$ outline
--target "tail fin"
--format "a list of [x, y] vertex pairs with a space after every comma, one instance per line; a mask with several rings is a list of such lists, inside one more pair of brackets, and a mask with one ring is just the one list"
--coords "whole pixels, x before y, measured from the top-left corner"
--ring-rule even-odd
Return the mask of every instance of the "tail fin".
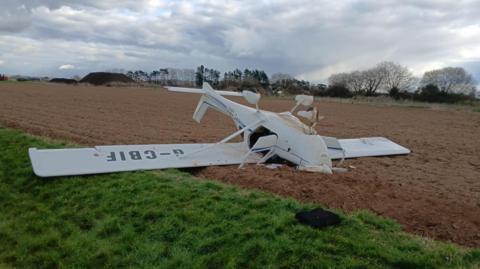
[[242, 96], [241, 93], [224, 91], [217, 91], [212, 88], [208, 83], [203, 83], [203, 87], [201, 90], [203, 94], [201, 98], [193, 115], [193, 119], [199, 123], [205, 114], [208, 108], [210, 107], [226, 115], [231, 116], [228, 109], [227, 104], [230, 101], [220, 96], [225, 95]]
[[207, 101], [207, 97], [204, 95], [203, 94], [200, 100], [193, 115], [193, 118], [196, 122], [200, 123], [206, 112], [209, 106]]

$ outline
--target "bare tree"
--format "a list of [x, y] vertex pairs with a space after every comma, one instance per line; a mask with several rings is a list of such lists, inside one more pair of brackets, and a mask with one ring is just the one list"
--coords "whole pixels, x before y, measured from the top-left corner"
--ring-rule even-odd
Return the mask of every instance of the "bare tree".
[[412, 74], [408, 69], [408, 68], [392, 62], [381, 62], [376, 66], [381, 69], [384, 75], [382, 89], [387, 92], [394, 88], [405, 91], [410, 91], [414, 89], [417, 82], [416, 78]]
[[341, 73], [330, 76], [329, 81], [329, 85], [342, 85], [346, 87], [355, 94], [375, 95], [378, 91], [388, 92], [391, 88], [396, 88], [400, 90], [408, 90], [412, 89], [416, 83], [416, 80], [407, 68], [391, 62], [381, 62], [374, 67], [363, 71], [354, 71], [347, 73]]
[[356, 94], [374, 95], [381, 87], [385, 77], [385, 70], [382, 66], [377, 66], [368, 70], [360, 71], [355, 71], [348, 73], [340, 73], [331, 75], [328, 80], [330, 85], [343, 86], [347, 88]]
[[341, 86], [345, 87], [356, 94], [362, 94], [366, 91], [367, 81], [368, 76], [365, 73], [365, 71], [354, 71], [349, 73], [340, 73], [331, 75], [328, 79], [329, 85], [334, 86]]
[[383, 83], [386, 76], [386, 72], [385, 69], [380, 66], [375, 67], [361, 72], [361, 77], [364, 81], [364, 85], [363, 92], [367, 95], [372, 96], [370, 95], [375, 95], [382, 84]]
[[348, 87], [348, 85], [350, 78], [350, 74], [348, 73], [338, 73], [336, 74], [332, 74], [328, 79], [328, 83], [329, 85], [342, 86]]
[[354, 92], [354, 94], [361, 94], [365, 91], [366, 83], [366, 77], [364, 73], [366, 71], [354, 71], [352, 72], [347, 74], [348, 76], [346, 80], [347, 84], [346, 83], [347, 88]]
[[429, 71], [424, 74], [420, 84], [421, 86], [425, 86], [430, 84], [435, 85], [442, 91], [446, 93], [451, 93], [472, 94], [475, 90], [475, 82], [471, 74], [467, 73], [464, 68], [460, 67], [445, 67], [445, 68]]

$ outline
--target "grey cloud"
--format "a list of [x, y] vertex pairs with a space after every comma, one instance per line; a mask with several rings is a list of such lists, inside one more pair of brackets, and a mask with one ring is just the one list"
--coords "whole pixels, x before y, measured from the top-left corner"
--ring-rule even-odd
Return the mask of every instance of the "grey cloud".
[[29, 11], [25, 8], [20, 6], [21, 7], [11, 7], [10, 9], [8, 5], [0, 10], [0, 33], [4, 32], [9, 33], [13, 33], [20, 32], [26, 29], [31, 24], [31, 20]]
[[[69, 63], [86, 68], [100, 68], [102, 61], [111, 68], [157, 68], [163, 66], [192, 67], [203, 64], [222, 69], [253, 67], [264, 69], [271, 73], [280, 71], [314, 80], [322, 80], [331, 72], [344, 71], [371, 66], [380, 61], [393, 60], [420, 70], [425, 67], [446, 64], [466, 63], [480, 59], [460, 53], [461, 48], [479, 52], [480, 27], [477, 17], [480, 12], [480, 1], [417, 1], [409, 0], [400, 2], [391, 0], [339, 1], [290, 1], [284, 0], [272, 2], [246, 1], [138, 1], [90, 0], [8, 1], [1, 13], [10, 16], [2, 16], [0, 30], [16, 38], [17, 42], [28, 40], [39, 41], [31, 43], [47, 52], [54, 50], [41, 45], [55, 43]], [[26, 52], [32, 61], [59, 65], [54, 58], [44, 56], [40, 53]], [[468, 65], [474, 74], [478, 74], [479, 65]], [[71, 46], [78, 46], [78, 53], [73, 50]], [[28, 43], [17, 47], [29, 47]], [[13, 47], [10, 52], [15, 53], [17, 49]]]
[[120, 0], [122, 1], [114, 0], [48, 0], [2, 0], [2, 6], [6, 9], [15, 9], [21, 7], [30, 10], [39, 7], [45, 7], [52, 10], [57, 9], [63, 6], [68, 6], [76, 8], [85, 8], [108, 9], [125, 9], [134, 10], [138, 11], [143, 9], [145, 4], [149, 0]]
[[100, 1], [94, 0], [5, 0], [1, 3], [2, 8], [0, 11], [0, 32], [20, 32], [24, 30], [29, 26], [30, 26], [33, 20], [31, 12], [40, 7], [44, 7], [50, 10], [56, 10], [64, 6], [67, 6], [79, 9], [91, 9], [114, 10], [122, 10], [142, 11], [143, 7], [147, 0], [129, 0], [125, 1], [107, 0]]

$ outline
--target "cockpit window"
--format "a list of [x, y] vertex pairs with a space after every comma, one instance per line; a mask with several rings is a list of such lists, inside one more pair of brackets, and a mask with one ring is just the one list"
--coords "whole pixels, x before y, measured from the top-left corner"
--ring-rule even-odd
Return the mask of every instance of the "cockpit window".
[[260, 137], [269, 135], [274, 134], [276, 134], [263, 126], [261, 126], [257, 128], [250, 134], [250, 136], [248, 140], [249, 148], [252, 148], [253, 146], [257, 141]]

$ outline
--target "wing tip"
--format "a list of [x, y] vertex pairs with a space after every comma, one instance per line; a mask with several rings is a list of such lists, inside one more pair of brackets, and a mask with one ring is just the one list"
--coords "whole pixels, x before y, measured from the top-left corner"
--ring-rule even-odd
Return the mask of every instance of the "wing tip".
[[33, 172], [37, 177], [41, 177], [43, 178], [53, 176], [43, 172], [42, 170], [38, 168], [38, 165], [36, 161], [36, 154], [38, 151], [38, 149], [33, 147], [34, 148], [29, 148], [28, 151], [29, 156]]

